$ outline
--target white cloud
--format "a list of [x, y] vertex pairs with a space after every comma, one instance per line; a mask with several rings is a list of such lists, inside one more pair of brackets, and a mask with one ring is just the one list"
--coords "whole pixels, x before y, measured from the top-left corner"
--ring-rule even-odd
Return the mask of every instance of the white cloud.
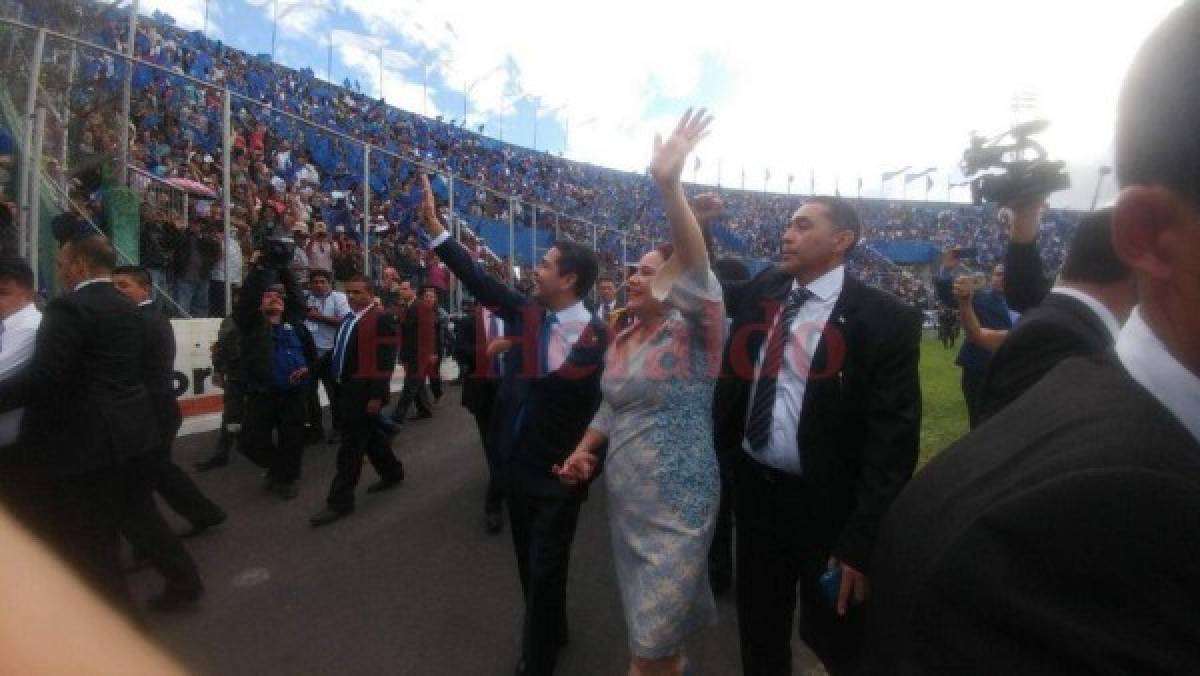
[[[794, 189], [807, 191], [810, 171], [815, 171], [819, 190], [831, 190], [836, 176], [844, 193], [852, 193], [862, 175], [865, 195], [878, 195], [880, 172], [906, 165], [938, 167], [931, 197], [942, 198], [972, 129], [993, 135], [1012, 124], [1011, 97], [1018, 91], [1036, 91], [1037, 114], [1053, 121], [1041, 139], [1054, 157], [1069, 161], [1077, 186], [1057, 199], [1079, 206], [1090, 202], [1097, 166], [1110, 163], [1116, 97], [1123, 74], [1138, 44], [1178, 0], [1143, 0], [1137, 3], [1098, 3], [1081, 0], [1012, 0], [1005, 4], [935, 0], [846, 0], [839, 2], [748, 0], [713, 11], [706, 7], [634, 0], [581, 3], [541, 0], [485, 4], [472, 0], [416, 0], [402, 4], [377, 0], [339, 0], [333, 13], [333, 0], [280, 0], [280, 31], [327, 46], [327, 29], [353, 14], [381, 42], [414, 46], [407, 58], [385, 52], [384, 90], [388, 100], [416, 112], [436, 109], [421, 91], [421, 73], [426, 67], [437, 74], [430, 79], [460, 96], [471, 82], [471, 124], [498, 114], [511, 116], [519, 96], [538, 97], [541, 109], [569, 129], [569, 156], [588, 162], [637, 171], [645, 165], [654, 131], [667, 131], [686, 104], [710, 105], [716, 115], [712, 136], [701, 145], [700, 181], [715, 182], [719, 157], [724, 185], [736, 185], [745, 166], [748, 186], [760, 187], [764, 169], [772, 170], [771, 188], [785, 190], [787, 174], [795, 174]], [[368, 93], [378, 90], [378, 42], [369, 37], [334, 46]], [[203, 11], [203, 0], [146, 0], [143, 5], [161, 6], [185, 25]], [[272, 0], [246, 0], [270, 22]], [[538, 146], [560, 146], [543, 121]], [[722, 78], [714, 88], [705, 65], [716, 67]], [[899, 196], [901, 181], [895, 181], [891, 193]], [[711, 100], [698, 100], [703, 88]], [[449, 116], [462, 115], [452, 104]]]
[[148, 16], [157, 10], [172, 17], [178, 26], [188, 30], [204, 30], [206, 9], [208, 14], [207, 18], [208, 36], [214, 39], [220, 39], [222, 34], [220, 27], [222, 16], [222, 9], [219, 1], [215, 0], [207, 3], [203, 0], [140, 0], [139, 10], [140, 14]]

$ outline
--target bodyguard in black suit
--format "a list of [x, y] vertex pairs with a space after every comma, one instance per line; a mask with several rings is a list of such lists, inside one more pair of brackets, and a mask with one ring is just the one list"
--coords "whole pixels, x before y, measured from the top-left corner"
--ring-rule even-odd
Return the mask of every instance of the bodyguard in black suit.
[[1151, 36], [1134, 60], [1119, 99], [1116, 140], [1116, 173], [1122, 188], [1113, 216], [1113, 247], [1138, 280], [1139, 302], [1117, 339], [1115, 354], [1068, 359], [1011, 405], [932, 461], [897, 498], [881, 529], [875, 559], [875, 600], [869, 615], [872, 673], [1198, 673], [1200, 664], [1200, 454], [1200, 242], [1200, 138], [1188, 132], [1200, 125], [1200, 3], [1192, 1], [1175, 10]]
[[566, 586], [570, 549], [586, 488], [565, 486], [550, 470], [562, 463], [584, 433], [601, 401], [600, 378], [609, 337], [606, 325], [585, 310], [582, 300], [598, 275], [598, 260], [591, 249], [568, 241], [554, 244], [535, 270], [533, 297], [521, 295], [489, 276], [449, 234], [437, 217], [427, 177], [421, 178], [426, 197], [422, 210], [423, 224], [439, 256], [481, 304], [491, 307], [506, 323], [506, 335], [518, 342], [505, 356], [504, 375], [493, 416], [493, 438], [507, 468], [511, 530], [526, 604], [520, 673], [552, 674], [559, 649], [567, 642]]
[[394, 317], [373, 305], [370, 283], [364, 276], [354, 276], [343, 286], [352, 314], [347, 315], [338, 330], [330, 356], [333, 376], [339, 398], [340, 429], [344, 432], [337, 460], [337, 470], [326, 501], [327, 508], [310, 519], [312, 526], [326, 525], [353, 512], [355, 503], [354, 491], [360, 477], [364, 453], [381, 478], [367, 489], [372, 494], [400, 485], [404, 477], [404, 469], [392, 451], [389, 438], [380, 427], [379, 416], [388, 398], [399, 339]]
[[[733, 469], [738, 618], [744, 673], [752, 675], [790, 674], [792, 626], [799, 592], [801, 636], [834, 674], [852, 669], [860, 650], [862, 619], [858, 605], [866, 599], [870, 560], [877, 525], [892, 500], [911, 476], [917, 456], [921, 409], [918, 371], [921, 314], [891, 295], [865, 285], [844, 272], [844, 259], [862, 232], [858, 215], [846, 199], [821, 197], [810, 200], [792, 218], [783, 237], [781, 263], [741, 286], [726, 289], [734, 317], [714, 400], [715, 446]], [[818, 579], [830, 569], [842, 577], [832, 600], [824, 594]]]
[[[1088, 215], [1082, 220], [1070, 243], [1058, 283], [1045, 294], [1042, 300], [1025, 314], [996, 351], [990, 361], [978, 394], [979, 420], [985, 421], [1018, 398], [1058, 364], [1069, 357], [1101, 354], [1112, 349], [1121, 325], [1128, 316], [1136, 300], [1136, 286], [1130, 270], [1120, 261], [1112, 247], [1111, 208]], [[1022, 288], [1041, 281], [1040, 268], [1021, 266], [1016, 271], [1010, 268], [1007, 283]], [[1033, 255], [1037, 257], [1037, 245], [1033, 244]], [[1032, 273], [1036, 278], [1025, 281]]]
[[454, 356], [463, 378], [461, 404], [470, 411], [476, 422], [489, 473], [484, 509], [486, 531], [491, 534], [499, 533], [503, 526], [503, 469], [490, 438], [492, 415], [503, 369], [503, 354], [494, 353], [493, 341], [503, 341], [504, 336], [503, 321], [495, 313], [481, 307], [473, 306], [464, 320], [456, 324]]
[[[173, 369], [176, 349], [174, 334], [169, 321], [153, 303], [150, 277], [146, 269], [135, 266], [123, 266], [115, 269], [113, 275], [114, 286], [138, 305], [138, 311], [144, 321], [143, 364], [143, 380], [149, 393], [159, 435], [154, 453], [144, 465], [145, 479], [172, 509], [192, 523], [193, 532], [201, 532], [224, 521], [227, 516], [218, 506], [202, 494], [196, 485], [171, 459], [171, 447], [182, 421], [173, 386]], [[148, 498], [135, 509], [131, 509], [122, 522], [121, 530], [137, 552], [146, 556], [166, 581], [164, 592], [152, 602], [153, 607], [166, 610], [195, 602], [204, 591], [196, 565], [173, 531], [167, 528], [155, 503]]]
[[0, 384], [0, 411], [26, 408], [11, 467], [14, 494], [8, 503], [15, 515], [105, 598], [130, 614], [134, 609], [120, 565], [118, 527], [129, 506], [148, 499], [150, 488], [134, 466], [152, 452], [159, 438], [148, 392], [141, 378], [144, 324], [133, 303], [113, 287], [110, 276], [117, 258], [110, 244], [101, 235], [78, 237], [59, 249], [60, 275], [67, 292], [46, 305], [31, 362], [22, 373]]

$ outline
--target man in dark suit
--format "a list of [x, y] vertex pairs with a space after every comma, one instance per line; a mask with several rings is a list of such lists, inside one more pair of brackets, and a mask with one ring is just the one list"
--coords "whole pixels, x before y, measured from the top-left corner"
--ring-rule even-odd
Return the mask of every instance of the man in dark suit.
[[[1111, 350], [1120, 329], [1136, 302], [1136, 285], [1130, 270], [1117, 256], [1112, 246], [1111, 208], [1087, 215], [1081, 222], [1071, 240], [1058, 282], [1021, 319], [993, 354], [978, 392], [978, 413], [980, 422], [985, 421], [1019, 397], [1058, 364], [1069, 357], [1100, 354]], [[1032, 252], [1039, 262], [1036, 268], [1019, 267], [1022, 278], [1034, 272], [1040, 282], [1040, 260], [1035, 243]], [[1011, 277], [1019, 272], [1009, 267]]]
[[503, 371], [503, 351], [509, 346], [504, 337], [504, 321], [495, 313], [472, 302], [463, 309], [469, 311], [466, 319], [455, 326], [455, 357], [463, 377], [462, 394], [462, 405], [470, 411], [476, 422], [489, 473], [484, 505], [485, 529], [489, 534], [498, 534], [503, 527], [503, 471], [490, 438], [492, 415]]
[[415, 403], [417, 412], [415, 419], [427, 419], [432, 417], [432, 404], [425, 380], [438, 359], [436, 348], [438, 343], [436, 313], [419, 301], [411, 280], [403, 279], [399, 282], [397, 303], [392, 310], [397, 317], [401, 338], [398, 355], [404, 370], [404, 384], [390, 419], [396, 425], [403, 425], [407, 419], [408, 410]]
[[[865, 285], [845, 272], [844, 258], [859, 240], [862, 224], [851, 203], [838, 197], [810, 198], [794, 215], [783, 235], [781, 262], [742, 286], [726, 285], [733, 319], [713, 404], [715, 446], [733, 469], [738, 618], [744, 673], [754, 675], [791, 673], [791, 632], [799, 592], [801, 636], [833, 674], [852, 669], [860, 650], [862, 619], [859, 605], [866, 600], [870, 556], [879, 519], [911, 475], [917, 456], [921, 407], [918, 371], [921, 314], [891, 295]], [[828, 570], [841, 578], [832, 599], [824, 594], [819, 580]]]
[[398, 486], [404, 480], [404, 468], [392, 451], [389, 438], [380, 427], [380, 413], [389, 396], [391, 378], [396, 362], [397, 328], [391, 315], [374, 306], [370, 283], [364, 276], [356, 275], [345, 282], [344, 289], [351, 311], [344, 319], [335, 336], [330, 363], [340, 402], [338, 408], [341, 418], [339, 425], [343, 435], [337, 458], [337, 470], [326, 501], [327, 507], [309, 520], [314, 527], [326, 525], [353, 512], [355, 501], [354, 491], [359, 479], [365, 453], [381, 479], [367, 488], [367, 493], [378, 493]]
[[[1005, 270], [1003, 263], [993, 267], [987, 289], [979, 289], [972, 298], [972, 306], [979, 323], [985, 330], [1007, 330], [1013, 327], [1013, 315], [1004, 298]], [[964, 340], [955, 362], [961, 369], [961, 387], [967, 408], [969, 421], [972, 428], [979, 423], [978, 391], [992, 354], [989, 350], [969, 340]], [[958, 306], [952, 288], [955, 276], [955, 269], [961, 266], [957, 255], [952, 249], [943, 257], [943, 269], [934, 283], [938, 298], [944, 305], [952, 307]]]
[[599, 263], [593, 250], [573, 242], [558, 242], [549, 249], [533, 273], [533, 297], [521, 295], [489, 276], [449, 234], [438, 218], [427, 178], [423, 176], [422, 222], [435, 251], [480, 303], [490, 308], [506, 322], [505, 334], [516, 343], [505, 355], [503, 379], [493, 415], [493, 437], [506, 466], [511, 531], [526, 604], [519, 674], [552, 674], [559, 649], [567, 642], [566, 587], [570, 549], [586, 487], [566, 487], [551, 470], [563, 462], [582, 436], [601, 402], [600, 378], [609, 337], [606, 325], [587, 311], [582, 300], [597, 278]]
[[[175, 338], [170, 322], [153, 304], [149, 272], [137, 266], [120, 266], [113, 271], [113, 285], [137, 305], [145, 326], [143, 346], [143, 379], [150, 397], [159, 436], [154, 454], [145, 465], [146, 480], [173, 510], [192, 523], [192, 533], [202, 532], [225, 521], [226, 515], [222, 509], [202, 494], [198, 487], [171, 459], [171, 447], [182, 421], [173, 386], [173, 371], [175, 355]], [[166, 528], [156, 505], [149, 501], [128, 513], [120, 528], [137, 552], [147, 557], [166, 581], [163, 593], [152, 602], [152, 607], [164, 611], [192, 604], [202, 595], [204, 589], [194, 562], [175, 534]]]
[[929, 463], [897, 499], [881, 527], [875, 557], [874, 601], [869, 618], [872, 672], [883, 674], [938, 673], [1193, 673], [1200, 671], [1200, 520], [1200, 284], [1200, 138], [1191, 132], [1200, 122], [1200, 2], [1191, 1], [1176, 9], [1151, 35], [1135, 57], [1119, 97], [1115, 154], [1121, 192], [1113, 214], [1113, 247], [1138, 281], [1139, 303], [1120, 332], [1114, 354], [1067, 359], [1013, 404]]
[[14, 455], [6, 465], [13, 491], [8, 506], [40, 539], [51, 547], [105, 599], [132, 614], [134, 609], [120, 565], [118, 528], [130, 504], [148, 501], [150, 488], [137, 467], [159, 442], [149, 395], [141, 376], [144, 323], [133, 303], [113, 287], [111, 276], [117, 255], [103, 236], [86, 235], [69, 240], [59, 251], [59, 273], [66, 293], [46, 305], [31, 362], [21, 374], [0, 383], [0, 411], [26, 408]]

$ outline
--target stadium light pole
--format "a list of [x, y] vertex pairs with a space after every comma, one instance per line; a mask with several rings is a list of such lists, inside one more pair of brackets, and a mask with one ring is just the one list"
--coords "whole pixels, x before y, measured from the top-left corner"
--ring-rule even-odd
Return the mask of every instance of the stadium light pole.
[[132, 87], [137, 24], [137, 19], [140, 6], [140, 0], [134, 0], [130, 7], [129, 26], [129, 34], [127, 46], [127, 58], [122, 99], [120, 134], [120, 148], [118, 172], [118, 178], [120, 185], [125, 186], [127, 182], [128, 152], [129, 140], [129, 123], [131, 104]]

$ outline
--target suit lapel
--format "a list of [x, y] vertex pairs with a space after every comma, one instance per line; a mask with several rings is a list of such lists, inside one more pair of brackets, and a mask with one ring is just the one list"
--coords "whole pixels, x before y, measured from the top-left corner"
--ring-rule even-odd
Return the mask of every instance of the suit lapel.
[[825, 325], [813, 356], [805, 389], [803, 411], [810, 411], [810, 402], [826, 388], [826, 384], [834, 382], [835, 375], [840, 383], [842, 371], [845, 367], [850, 341], [847, 327], [852, 325], [857, 316], [862, 296], [862, 284], [850, 274], [846, 274], [841, 291], [828, 320]]

